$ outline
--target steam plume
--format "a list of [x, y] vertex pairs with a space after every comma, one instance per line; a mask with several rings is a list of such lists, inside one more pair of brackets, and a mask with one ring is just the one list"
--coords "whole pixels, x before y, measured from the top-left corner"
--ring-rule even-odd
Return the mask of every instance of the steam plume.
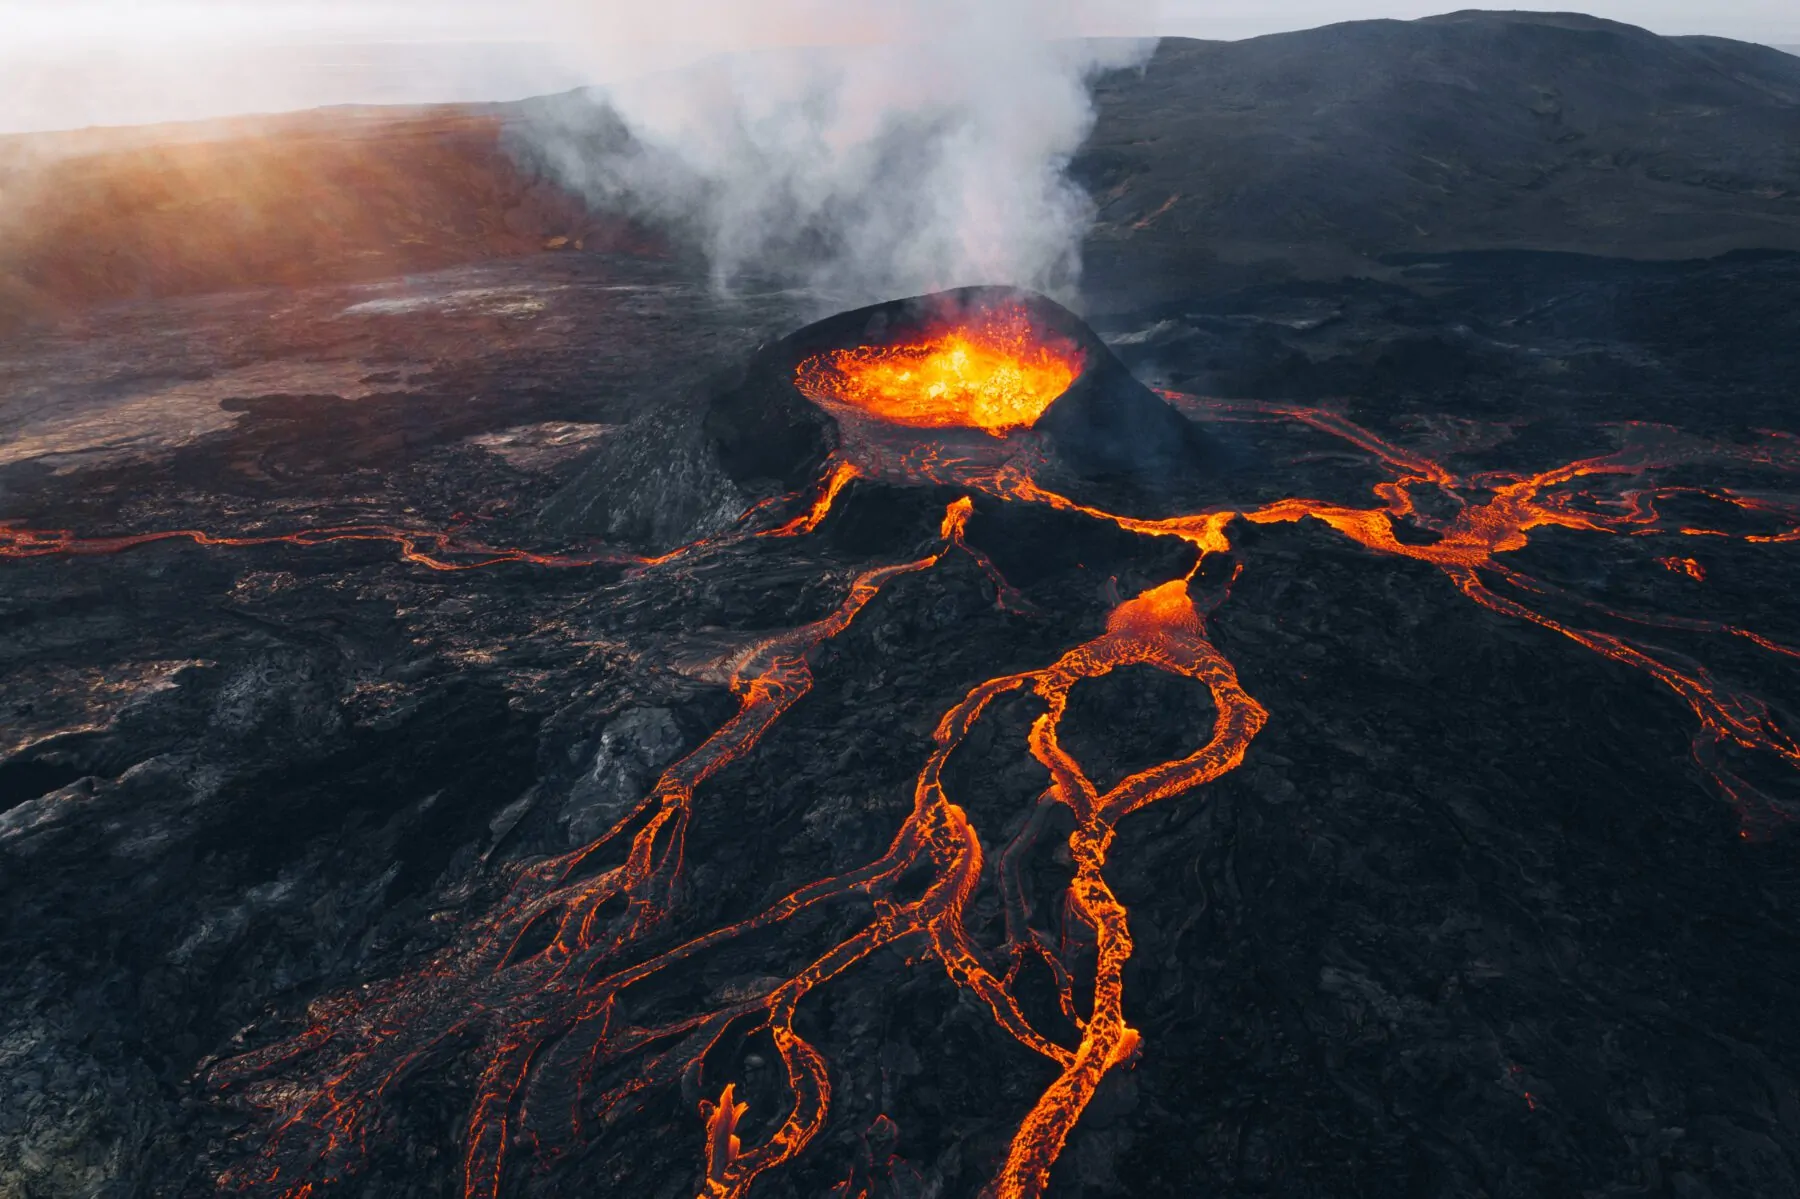
[[[797, 279], [839, 301], [858, 302], [972, 283], [1012, 283], [1066, 295], [1079, 275], [1081, 237], [1093, 217], [1091, 202], [1063, 172], [1095, 120], [1086, 82], [1096, 71], [1139, 64], [1156, 43], [1134, 38], [1080, 39], [1081, 34], [1131, 28], [1132, 4], [1105, 4], [1106, 26], [1095, 26], [1099, 7], [1086, 0], [894, 0], [881, 6], [810, 3], [806, 0], [679, 0], [646, 17], [644, 0], [633, 0], [636, 16], [617, 11], [591, 44], [655, 45], [701, 31], [728, 45], [756, 48], [605, 88], [552, 111], [538, 133], [539, 146], [562, 177], [602, 206], [631, 209], [684, 230], [707, 253], [715, 283], [726, 290], [752, 276]], [[806, 48], [772, 45], [801, 35], [815, 42]], [[617, 61], [593, 63], [606, 75]]]

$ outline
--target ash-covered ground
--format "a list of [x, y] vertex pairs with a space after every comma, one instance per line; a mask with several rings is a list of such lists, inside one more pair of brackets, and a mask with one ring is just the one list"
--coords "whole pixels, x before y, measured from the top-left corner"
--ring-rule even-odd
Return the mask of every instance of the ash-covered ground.
[[[1315, 520], [1232, 527], [1233, 552], [1199, 572], [1211, 638], [1270, 716], [1236, 771], [1120, 821], [1107, 872], [1134, 938], [1123, 998], [1142, 1053], [1104, 1081], [1055, 1166], [1051, 1195], [1769, 1196], [1800, 1191], [1800, 1042], [1793, 1031], [1800, 838], [1779, 814], [1800, 800], [1793, 770], [1771, 753], [1731, 759], [1777, 815], [1747, 824], [1693, 756], [1697, 714], [1667, 684], [1555, 632], [1478, 606], [1427, 562], [1374, 553]], [[273, 1117], [215, 1084], [217, 1065], [316, 1026], [325, 1001], [417, 970], [499, 904], [517, 870], [590, 840], [737, 710], [716, 664], [759, 638], [824, 618], [861, 569], [928, 551], [952, 489], [854, 481], [810, 536], [724, 543], [660, 567], [507, 562], [448, 572], [407, 560], [393, 540], [227, 546], [171, 540], [116, 552], [0, 560], [0, 1087], [0, 1195], [210, 1195], [266, 1142]], [[381, 526], [566, 557], [718, 528], [733, 485], [707, 474], [704, 396], [764, 342], [820, 314], [819, 298], [775, 291], [722, 302], [675, 263], [587, 254], [540, 256], [394, 281], [117, 306], [7, 348], [0, 522], [90, 538], [171, 530], [263, 538], [320, 528]], [[1668, 265], [1497, 253], [1390, 262], [1390, 279], [1224, 289], [1159, 279], [1150, 310], [1111, 300], [1094, 324], [1145, 383], [1199, 396], [1326, 410], [1457, 471], [1537, 472], [1618, 449], [1639, 421], [1740, 450], [1800, 435], [1800, 256], [1766, 254]], [[814, 684], [751, 750], [697, 789], [674, 913], [640, 956], [750, 915], [800, 886], [878, 857], [905, 816], [937, 719], [982, 679], [1044, 665], [1100, 632], [1111, 605], [1189, 570], [1191, 551], [1078, 515], [976, 496], [966, 535], [1028, 603], [999, 608], [993, 579], [966, 554], [894, 581], [809, 658]], [[831, 1119], [802, 1155], [756, 1182], [754, 1195], [976, 1196], [1056, 1068], [1009, 1037], [914, 944], [899, 944], [806, 995], [797, 1025], [831, 1063]], [[1507, 562], [1551, 587], [1538, 610], [1623, 634], [1768, 705], [1764, 728], [1800, 727], [1800, 663], [1700, 621], [1800, 644], [1800, 544], [1759, 542], [1690, 490], [1667, 510], [1726, 535], [1602, 535], [1541, 528]], [[716, 1045], [702, 1092], [687, 1077], [654, 1087], [544, 1158], [514, 1153], [504, 1194], [692, 1195], [703, 1185], [708, 1135], [697, 1105], [735, 1079], [746, 1148], [770, 1136], [789, 1102], [775, 1053], [747, 1030]], [[313, 1195], [459, 1194], [478, 1046], [451, 1038], [394, 1083], [350, 1172], [326, 1168]], [[1207, 421], [1223, 464], [1136, 494], [1155, 513], [1301, 497], [1367, 507], [1384, 471], [1354, 444], [1294, 421]], [[1075, 689], [1062, 740], [1101, 786], [1204, 743], [1216, 713], [1195, 682], [1133, 667]], [[866, 917], [833, 906], [772, 937], [736, 940], [635, 997], [631, 1020], [766, 989]], [[1022, 749], [1033, 708], [1004, 700], [951, 760], [944, 779], [992, 856], [1021, 826], [1047, 775]], [[1656, 482], [1779, 498], [1769, 464], [1729, 455]], [[1027, 873], [1048, 929], [1068, 872], [1051, 835]], [[593, 462], [632, 463], [633, 491], [591, 503]], [[1693, 625], [1625, 628], [1586, 601]], [[651, 519], [686, 494], [681, 530]], [[998, 900], [976, 895], [973, 923], [998, 920]], [[273, 1078], [312, 1086], [304, 1060]]]

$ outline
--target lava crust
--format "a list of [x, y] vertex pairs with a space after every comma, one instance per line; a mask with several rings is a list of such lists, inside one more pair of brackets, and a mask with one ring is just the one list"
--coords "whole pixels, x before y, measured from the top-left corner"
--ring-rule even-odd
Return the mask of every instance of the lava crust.
[[[1800, 258], [1771, 254], [1674, 264], [1495, 254], [1395, 264], [1396, 279], [1198, 291], [1082, 326], [1016, 293], [1052, 360], [1078, 350], [1082, 369], [1030, 427], [918, 427], [809, 400], [794, 381], [815, 354], [937, 345], [990, 301], [908, 302], [806, 328], [791, 296], [726, 304], [668, 264], [569, 254], [360, 288], [125, 306], [85, 333], [20, 348], [0, 459], [0, 914], [0, 1072], [0, 1186], [43, 1195], [496, 1197], [625, 1194], [773, 1199], [1236, 1194], [1763, 1195], [1795, 1192], [1800, 1050], [1791, 1015], [1799, 901], [1800, 427], [1793, 410]], [[1110, 397], [1185, 436], [1108, 463], [1048, 423], [1061, 410], [1110, 421]]]

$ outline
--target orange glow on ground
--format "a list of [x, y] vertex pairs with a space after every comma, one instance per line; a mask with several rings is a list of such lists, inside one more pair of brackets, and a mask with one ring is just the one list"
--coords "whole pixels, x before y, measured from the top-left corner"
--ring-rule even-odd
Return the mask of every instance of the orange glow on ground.
[[644, 556], [614, 549], [578, 554], [543, 554], [516, 548], [494, 546], [464, 537], [460, 526], [447, 531], [412, 529], [374, 523], [314, 528], [295, 532], [225, 536], [198, 530], [169, 530], [85, 538], [70, 530], [28, 528], [0, 521], [0, 559], [106, 556], [154, 544], [184, 541], [213, 548], [247, 548], [280, 545], [311, 548], [349, 542], [387, 543], [396, 547], [402, 560], [436, 572], [454, 573], [511, 563], [554, 568], [575, 568], [608, 565], [641, 568], [661, 566], [707, 550], [755, 538], [792, 538], [811, 533], [829, 512], [840, 493], [859, 473], [854, 465], [839, 461], [824, 480], [806, 510], [780, 525], [757, 529], [754, 523], [769, 511], [798, 502], [801, 497], [792, 494], [763, 500], [746, 511], [733, 528], [659, 556]]
[[1015, 307], [984, 314], [969, 322], [920, 341], [835, 351], [810, 357], [796, 369], [796, 386], [811, 398], [847, 404], [889, 423], [920, 428], [979, 428], [995, 436], [1030, 427], [1078, 376], [1084, 363], [1074, 345], [1038, 334], [1024, 309]]
[[0, 523], [0, 559], [109, 555], [161, 542], [187, 541], [200, 546], [242, 548], [282, 544], [306, 548], [346, 542], [374, 542], [395, 545], [403, 560], [439, 572], [452, 573], [509, 563], [561, 568], [640, 563], [647, 560], [616, 552], [573, 555], [540, 554], [513, 548], [495, 548], [476, 541], [465, 541], [452, 532], [403, 529], [384, 525], [351, 525], [304, 530], [295, 533], [221, 536], [198, 530], [170, 530], [106, 537], [83, 538], [67, 530], [39, 530]]
[[[1692, 761], [1756, 834], [1788, 818], [1789, 809], [1734, 771], [1733, 755], [1753, 752], [1800, 771], [1800, 742], [1767, 703], [1683, 655], [1540, 609], [1547, 598], [1626, 624], [1738, 638], [1793, 660], [1800, 651], [1729, 623], [1620, 610], [1529, 576], [1513, 563], [1538, 529], [1633, 538], [1691, 535], [1657, 504], [1681, 496], [1732, 506], [1768, 532], [1713, 535], [1759, 545], [1800, 543], [1800, 504], [1768, 495], [1643, 484], [1655, 471], [1724, 461], [1800, 474], [1800, 456], [1777, 444], [1714, 446], [1648, 426], [1625, 429], [1620, 450], [1531, 473], [1461, 473], [1323, 409], [1168, 399], [1201, 418], [1290, 422], [1346, 441], [1384, 469], [1366, 507], [1295, 497], [1158, 518], [1122, 516], [1053, 492], [1016, 461], [994, 467], [933, 451], [907, 461], [907, 479], [969, 491], [945, 507], [933, 546], [846, 579], [837, 608], [813, 623], [758, 636], [716, 667], [738, 707], [698, 748], [668, 767], [634, 809], [590, 845], [524, 866], [502, 900], [411, 973], [314, 1003], [304, 1029], [213, 1068], [208, 1081], [269, 1114], [261, 1151], [221, 1179], [228, 1189], [299, 1199], [361, 1168], [390, 1092], [451, 1046], [469, 1046], [481, 1064], [463, 1140], [464, 1199], [496, 1199], [515, 1158], [547, 1159], [684, 1079], [701, 1088], [697, 1126], [698, 1199], [754, 1199], [758, 1179], [789, 1164], [820, 1136], [832, 1112], [832, 1068], [796, 1016], [810, 995], [889, 946], [944, 974], [1000, 1030], [1056, 1074], [1023, 1112], [986, 1193], [993, 1199], [1040, 1199], [1069, 1137], [1106, 1075], [1147, 1049], [1125, 1018], [1125, 966], [1134, 952], [1127, 910], [1105, 877], [1119, 821], [1150, 805], [1193, 795], [1238, 767], [1270, 716], [1213, 641], [1188, 588], [1207, 557], [1233, 552], [1234, 527], [1316, 521], [1375, 556], [1426, 563], [1457, 593], [1494, 616], [1526, 623], [1655, 681], [1693, 713]], [[961, 554], [979, 564], [1006, 610], [1030, 609], [970, 537], [978, 502], [1037, 504], [1192, 547], [1194, 568], [1115, 605], [1091, 638], [975, 685], [941, 715], [913, 782], [911, 806], [882, 854], [844, 873], [817, 879], [730, 923], [699, 926], [670, 948], [654, 943], [680, 916], [686, 836], [707, 781], [748, 754], [811, 689], [817, 648], [848, 630], [887, 589]], [[679, 562], [736, 542], [813, 534], [865, 468], [840, 457], [810, 491], [763, 501], [731, 531], [655, 559], [545, 556], [375, 525], [230, 539], [189, 531], [96, 539], [0, 526], [0, 558], [112, 553], [170, 537], [223, 546], [387, 540], [412, 563], [439, 571], [510, 562], [557, 566], [612, 560], [642, 567]], [[1203, 685], [1217, 714], [1202, 746], [1100, 789], [1060, 738], [1072, 689], [1124, 667], [1149, 667]], [[621, 1019], [621, 997], [714, 947], [783, 926], [805, 911], [840, 904], [867, 904], [869, 923], [747, 990], [656, 1012], [649, 1027]], [[1044, 770], [1048, 783], [1018, 832], [989, 848], [945, 782], [945, 766], [998, 700], [1012, 694], [1042, 707], [1015, 747]], [[1066, 924], [1082, 931], [1080, 952], [1036, 922], [1022, 871], [1056, 810], [1064, 813], [1071, 880], [1060, 901]], [[752, 1112], [709, 1056], [731, 1033], [768, 1034], [786, 1087], [779, 1109]], [[1063, 1020], [1043, 1027], [1018, 1000], [1024, 970], [1049, 972]], [[971, 908], [997, 891], [1005, 939], [989, 947], [971, 933]], [[1656, 559], [1688, 579], [1705, 577], [1692, 558]], [[1414, 503], [1432, 488], [1443, 504]]]

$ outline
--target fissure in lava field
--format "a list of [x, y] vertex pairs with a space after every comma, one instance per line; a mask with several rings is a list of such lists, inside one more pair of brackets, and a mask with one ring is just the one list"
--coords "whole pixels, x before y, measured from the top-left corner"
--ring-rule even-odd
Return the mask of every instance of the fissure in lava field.
[[[915, 529], [916, 549], [814, 581], [836, 593], [818, 620], [761, 634], [703, 666], [735, 698], [735, 710], [586, 845], [517, 867], [490, 908], [405, 972], [313, 1003], [302, 1025], [210, 1065], [207, 1088], [259, 1118], [223, 1186], [254, 1196], [318, 1197], [359, 1174], [391, 1130], [395, 1098], [451, 1060], [469, 1064], [460, 1176], [467, 1199], [499, 1196], [517, 1171], [579, 1155], [629, 1111], [668, 1093], [690, 1095], [695, 1195], [727, 1199], [759, 1193], [804, 1156], [835, 1116], [834, 1065], [807, 1033], [804, 1009], [878, 953], [899, 951], [913, 971], [940, 973], [1050, 1078], [1019, 1111], [983, 1193], [999, 1199], [1038, 1197], [1102, 1082], [1157, 1048], [1128, 1020], [1132, 914], [1110, 880], [1133, 867], [1120, 852], [1120, 824], [1153, 805], [1206, 804], [1209, 786], [1239, 767], [1276, 711], [1256, 698], [1209, 630], [1209, 619], [1259, 567], [1249, 531], [1312, 521], [1370, 554], [1425, 564], [1443, 587], [1496, 616], [1544, 630], [1652, 680], [1690, 713], [1693, 761], [1750, 840], [1777, 835], [1793, 813], [1780, 791], [1800, 764], [1800, 743], [1763, 698], [1730, 685], [1702, 661], [1658, 644], [1660, 633], [1683, 633], [1794, 660], [1800, 650], [1737, 624], [1631, 609], [1532, 574], [1526, 551], [1541, 537], [1626, 539], [1675, 586], [1707, 585], [1693, 547], [1723, 541], [1778, 555], [1800, 540], [1800, 503], [1777, 482], [1800, 473], [1800, 440], [1775, 434], [1724, 444], [1641, 423], [1608, 428], [1612, 448], [1531, 471], [1463, 469], [1432, 445], [1399, 445], [1326, 406], [1230, 401], [1142, 389], [1074, 319], [1035, 297], [983, 292], [891, 311], [871, 341], [841, 318], [769, 359], [800, 413], [827, 430], [807, 485], [752, 505], [733, 528], [666, 554], [526, 552], [465, 540], [465, 532], [350, 526], [269, 535], [172, 532], [97, 538], [11, 527], [0, 534], [0, 557], [110, 554], [173, 538], [220, 548], [378, 540], [434, 572], [514, 565], [682, 575], [757, 543], [771, 553], [820, 535], [861, 497], [926, 494], [937, 527]], [[1068, 597], [1010, 584], [1000, 566], [1007, 513], [1043, 513], [1181, 551], [1182, 565], [1111, 602], [1092, 634], [1035, 663], [1004, 663], [941, 710], [911, 785], [912, 801], [883, 852], [716, 923], [696, 928], [687, 845], [700, 808], [734, 801], [721, 776], [750, 757], [813, 687], [821, 655], [884, 593], [911, 577], [971, 564], [1008, 620], [1031, 622]], [[1211, 734], [1182, 754], [1104, 780], [1084, 766], [1065, 728], [1082, 684], [1144, 669], [1192, 683], [1209, 696]], [[1326, 436], [1370, 481], [1364, 501], [1286, 495], [1181, 506], [1190, 475], [1217, 489], [1255, 473], [1220, 448], [1242, 427]], [[1003, 699], [1029, 704], [1028, 733], [1009, 749], [1044, 781], [1006, 828], [981, 827], [951, 765]], [[680, 984], [709, 953], [767, 944], [768, 973], [721, 996]], [[872, 1147], [899, 1135], [885, 1114], [862, 1137], [866, 1158], [831, 1193], [867, 1197], [905, 1164]], [[1178, 418], [1192, 443], [1137, 470], [1107, 438]], [[721, 1049], [751, 1040], [771, 1048], [779, 1084], [753, 1104]], [[1054, 856], [1064, 885], [1046, 895], [1032, 861]], [[1752, 489], [1705, 481], [1725, 468], [1774, 482]], [[812, 947], [828, 910], [838, 932]], [[890, 525], [917, 508], [894, 502]]]

